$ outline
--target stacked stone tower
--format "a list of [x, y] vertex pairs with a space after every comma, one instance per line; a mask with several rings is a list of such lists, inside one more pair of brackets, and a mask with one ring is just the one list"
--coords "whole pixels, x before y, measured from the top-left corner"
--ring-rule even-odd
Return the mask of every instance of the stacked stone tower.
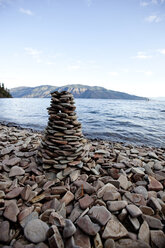
[[77, 118], [75, 110], [76, 108], [74, 104], [74, 99], [72, 94], [66, 91], [60, 92], [56, 91], [51, 94], [52, 98], [51, 99], [51, 103], [48, 109], [49, 118], [47, 127], [46, 128], [45, 133], [42, 139], [40, 147], [38, 153], [38, 160], [42, 165], [44, 169], [50, 169], [56, 173], [67, 168], [67, 167], [74, 166], [82, 167], [82, 159], [85, 154], [85, 149], [84, 149], [86, 141], [83, 136], [81, 128], [81, 124], [77, 120]]

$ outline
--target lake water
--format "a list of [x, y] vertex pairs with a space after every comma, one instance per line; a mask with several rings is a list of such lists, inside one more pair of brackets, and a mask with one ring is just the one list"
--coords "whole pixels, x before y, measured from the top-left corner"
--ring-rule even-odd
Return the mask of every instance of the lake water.
[[[112, 141], [117, 141], [126, 143], [130, 143], [138, 145], [144, 145], [160, 147], [165, 147], [165, 101], [141, 101], [98, 99], [75, 99], [76, 105], [76, 109], [79, 121], [82, 122], [83, 132], [86, 137], [91, 138], [106, 139]], [[50, 98], [22, 98], [4, 99], [0, 98], [0, 121], [13, 122], [23, 127], [30, 128], [37, 130], [42, 130], [46, 127], [48, 119], [47, 108], [50, 104]]]

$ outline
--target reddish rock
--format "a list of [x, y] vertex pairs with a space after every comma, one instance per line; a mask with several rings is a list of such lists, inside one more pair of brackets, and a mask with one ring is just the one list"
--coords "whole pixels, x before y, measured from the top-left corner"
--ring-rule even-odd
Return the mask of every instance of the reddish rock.
[[21, 196], [23, 200], [28, 200], [29, 197], [32, 190], [30, 185], [26, 185], [23, 189], [21, 193]]
[[148, 190], [152, 190], [157, 191], [163, 190], [163, 185], [153, 177], [151, 176], [149, 176], [149, 179]]
[[94, 201], [94, 200], [91, 196], [87, 195], [85, 196], [79, 200], [79, 202], [81, 209], [85, 209], [89, 207], [90, 205], [91, 207], [91, 205]]
[[19, 163], [20, 163], [21, 159], [17, 157], [16, 157], [14, 158], [13, 158], [9, 160], [8, 160], [4, 163], [9, 166], [14, 166]]
[[78, 228], [77, 227], [76, 233], [74, 235], [75, 245], [79, 246], [80, 247], [87, 248], [91, 248], [90, 237], [83, 232]]
[[26, 174], [25, 173], [24, 169], [22, 169], [22, 168], [17, 166], [13, 166], [10, 171], [9, 176], [10, 177], [22, 175]]
[[0, 242], [5, 242], [9, 241], [10, 235], [9, 237], [10, 223], [7, 221], [2, 221], [4, 222], [0, 222]]
[[16, 222], [17, 220], [17, 216], [19, 212], [19, 210], [17, 204], [15, 202], [11, 202], [5, 209], [4, 214], [3, 212], [4, 217], [12, 221], [12, 222]]
[[95, 188], [87, 182], [85, 181], [80, 180], [76, 180], [74, 183], [75, 186], [83, 188], [81, 189], [84, 190], [87, 194], [91, 194], [95, 192]]
[[21, 192], [23, 188], [24, 187], [17, 187], [13, 189], [13, 190], [6, 194], [6, 198], [9, 199], [15, 198], [15, 197], [19, 196], [19, 195]]
[[64, 202], [66, 206], [67, 205], [73, 200], [74, 200], [74, 194], [72, 192], [68, 191], [66, 193], [61, 200], [61, 202]]

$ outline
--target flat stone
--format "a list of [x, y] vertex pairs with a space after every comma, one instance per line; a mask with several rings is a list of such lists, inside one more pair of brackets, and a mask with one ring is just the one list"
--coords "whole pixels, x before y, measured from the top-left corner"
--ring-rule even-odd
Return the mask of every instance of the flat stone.
[[139, 230], [140, 226], [139, 220], [135, 217], [131, 217], [129, 214], [128, 218], [134, 230], [135, 231]]
[[63, 236], [64, 238], [68, 238], [72, 236], [76, 231], [76, 227], [75, 226], [70, 219], [65, 219], [65, 225], [63, 231]]
[[52, 225], [48, 232], [49, 240], [48, 238], [49, 243], [49, 247], [52, 248], [64, 248], [64, 243], [60, 233], [58, 229], [54, 224], [53, 227]]
[[68, 191], [66, 193], [61, 200], [61, 202], [64, 202], [66, 206], [72, 201], [74, 200], [74, 194], [72, 192]]
[[124, 175], [120, 175], [120, 177], [118, 179], [119, 183], [120, 181], [120, 186], [125, 190], [127, 190], [129, 186], [128, 180], [126, 176]]
[[[38, 213], [36, 211], [32, 212], [33, 208], [31, 207], [32, 208], [27, 208], [29, 209], [25, 211], [25, 217], [20, 220], [20, 225], [24, 228], [29, 221], [36, 219], [38, 219]], [[23, 214], [24, 216], [24, 213]]]
[[94, 224], [91, 220], [88, 215], [84, 215], [86, 216], [81, 217], [77, 220], [77, 224], [79, 228], [87, 234], [91, 236], [95, 236], [100, 230], [100, 226], [98, 224]]
[[148, 245], [150, 242], [150, 232], [149, 227], [146, 221], [144, 221], [141, 226], [139, 230], [138, 236], [138, 240], [139, 239], [147, 243]]
[[134, 192], [138, 194], [142, 194], [145, 199], [146, 199], [148, 198], [148, 194], [147, 189], [143, 186], [136, 186], [138, 187], [134, 188]]
[[153, 246], [154, 247], [164, 248], [165, 246], [165, 234], [162, 232], [164, 231], [158, 230], [159, 231], [155, 230], [151, 230], [151, 243]]
[[126, 206], [126, 208], [129, 213], [132, 217], [138, 217], [143, 214], [142, 213], [142, 212], [136, 205], [130, 204]]
[[84, 196], [84, 197], [79, 200], [79, 202], [81, 209], [85, 209], [91, 206], [91, 205], [94, 201], [94, 200], [91, 196], [87, 195]]
[[69, 219], [73, 222], [75, 222], [80, 216], [83, 212], [83, 211], [79, 206], [79, 204], [77, 204], [72, 211], [69, 217]]
[[143, 214], [152, 216], [153, 214], [154, 216], [154, 212], [152, 208], [147, 206], [140, 206], [140, 208], [143, 213]]
[[115, 248], [151, 248], [150, 245], [149, 245], [143, 241], [139, 240], [125, 239], [120, 239], [119, 241], [115, 243]]
[[8, 242], [10, 238], [9, 232], [10, 230], [10, 223], [8, 221], [4, 221], [0, 223], [0, 241], [3, 242]]
[[156, 152], [150, 152], [152, 151], [148, 152], [148, 156], [151, 158], [158, 159], [158, 156], [154, 153]]
[[13, 222], [16, 222], [17, 220], [17, 216], [19, 212], [19, 210], [17, 204], [15, 202], [11, 202], [8, 206], [6, 206], [4, 213], [3, 212], [4, 217]]
[[12, 182], [13, 181], [8, 180], [4, 182], [2, 181], [0, 181], [0, 190], [5, 190], [11, 186]]
[[142, 175], [145, 175], [144, 170], [143, 172], [140, 168], [132, 167], [132, 172], [135, 173]]
[[122, 200], [120, 201], [107, 201], [107, 206], [109, 210], [115, 212], [113, 211], [118, 211], [126, 207], [128, 203], [126, 202], [128, 201]]
[[9, 166], [14, 166], [19, 163], [20, 163], [21, 159], [17, 157], [16, 157], [14, 158], [13, 158], [9, 160], [8, 160], [4, 163]]
[[105, 227], [104, 232], [103, 230], [102, 238], [105, 239], [111, 238], [116, 239], [122, 238], [123, 237], [127, 235], [128, 233], [128, 232], [125, 227], [121, 224], [115, 216], [113, 216], [113, 218], [109, 220]]
[[87, 182], [82, 180], [76, 180], [73, 184], [78, 187], [81, 187], [87, 194], [91, 194], [95, 192], [95, 191], [94, 187]]
[[89, 210], [88, 214], [91, 219], [95, 222], [102, 226], [103, 226], [108, 222], [111, 217], [111, 213], [103, 206], [94, 206]]
[[106, 192], [113, 191], [111, 190], [115, 191], [113, 190], [117, 191], [117, 188], [112, 184], [108, 183], [106, 184], [98, 190], [97, 195], [98, 198], [102, 198], [105, 193]]
[[15, 188], [8, 193], [7, 193], [5, 198], [8, 199], [16, 198], [16, 197], [20, 195], [20, 194], [23, 189], [23, 187], [17, 187]]
[[32, 190], [30, 185], [26, 185], [23, 189], [21, 193], [21, 196], [23, 200], [27, 201], [30, 195]]
[[116, 248], [115, 243], [116, 242], [112, 239], [108, 238], [108, 240], [107, 238], [104, 244], [104, 248]]
[[148, 190], [152, 190], [157, 191], [163, 190], [163, 185], [153, 177], [151, 176], [149, 176], [149, 179]]
[[10, 177], [24, 175], [25, 174], [25, 170], [22, 168], [17, 166], [13, 166], [10, 171], [9, 176]]
[[29, 221], [26, 225], [24, 229], [24, 234], [26, 238], [30, 241], [34, 243], [37, 243], [45, 241], [47, 238], [47, 232], [49, 228], [49, 226], [44, 222], [39, 219], [36, 219]]
[[120, 193], [115, 190], [112, 189], [111, 191], [105, 191], [105, 192], [103, 196], [103, 200], [106, 201], [113, 201], [118, 199], [119, 201], [121, 198]]
[[45, 222], [46, 221], [47, 223], [47, 218], [50, 225], [51, 224], [58, 226], [56, 227], [64, 227], [65, 225], [65, 220], [62, 215], [61, 216], [58, 212], [52, 211], [53, 209], [52, 210], [50, 209], [46, 210], [42, 215], [42, 217], [40, 216], [43, 221]]
[[75, 245], [76, 245], [83, 248], [91, 248], [90, 236], [87, 235], [78, 228], [77, 227], [76, 233], [74, 235]]
[[156, 211], [159, 210], [160, 212], [162, 208], [158, 200], [156, 199], [158, 198], [152, 197], [148, 200], [147, 204]]
[[146, 201], [145, 201], [143, 196], [141, 194], [131, 193], [127, 191], [124, 195], [125, 197], [133, 203], [139, 206], [144, 205], [146, 205]]
[[159, 230], [163, 229], [163, 226], [160, 220], [154, 217], [146, 215], [142, 215], [143, 219], [144, 220], [148, 223], [149, 227], [153, 229], [161, 229]]

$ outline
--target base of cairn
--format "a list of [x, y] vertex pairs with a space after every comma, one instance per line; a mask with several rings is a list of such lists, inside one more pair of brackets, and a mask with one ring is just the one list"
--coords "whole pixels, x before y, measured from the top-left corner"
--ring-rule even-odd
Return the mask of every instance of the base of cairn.
[[75, 110], [76, 108], [74, 104], [74, 98], [72, 94], [66, 91], [60, 92], [56, 91], [50, 94], [52, 95], [51, 104], [48, 110], [49, 117], [48, 124], [45, 130], [45, 133], [42, 139], [41, 144], [39, 148], [37, 157], [38, 163], [42, 164], [43, 169], [54, 171], [57, 175], [57, 177], [61, 177], [60, 171], [72, 166], [82, 168], [83, 164], [82, 160], [86, 157], [89, 149], [86, 147], [88, 147], [86, 139], [83, 136], [81, 128], [81, 123], [78, 122]]

